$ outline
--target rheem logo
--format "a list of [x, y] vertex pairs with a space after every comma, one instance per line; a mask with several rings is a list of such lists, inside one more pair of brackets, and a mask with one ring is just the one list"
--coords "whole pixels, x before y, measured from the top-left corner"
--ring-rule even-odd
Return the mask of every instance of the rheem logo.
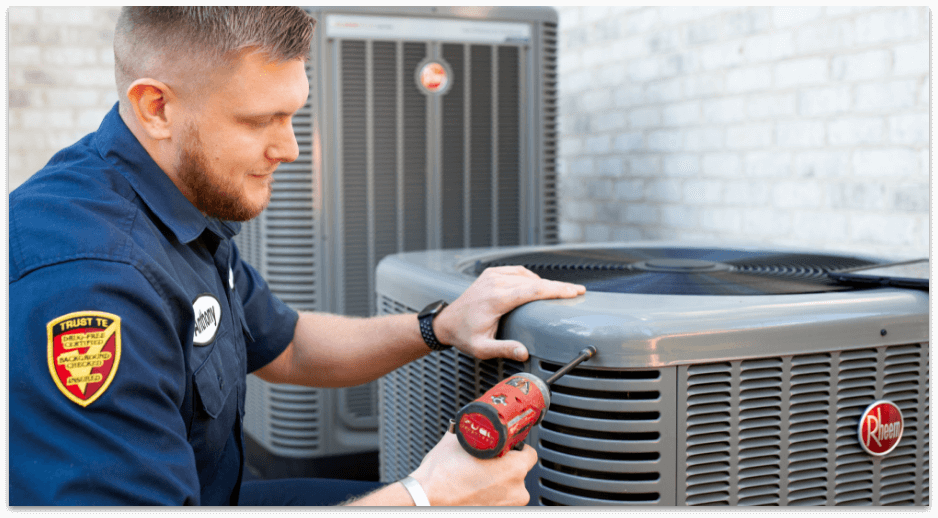
[[902, 413], [896, 405], [888, 401], [877, 401], [870, 405], [861, 416], [858, 431], [860, 446], [871, 455], [882, 456], [894, 450], [900, 441], [904, 427]]
[[430, 61], [424, 64], [419, 69], [417, 75], [418, 84], [427, 92], [433, 94], [442, 94], [447, 91], [450, 82], [449, 73], [446, 67], [442, 63]]

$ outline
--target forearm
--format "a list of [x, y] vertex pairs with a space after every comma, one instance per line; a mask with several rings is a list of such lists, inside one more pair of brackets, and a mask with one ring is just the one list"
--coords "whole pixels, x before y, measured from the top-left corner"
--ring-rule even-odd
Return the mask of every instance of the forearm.
[[409, 314], [364, 318], [351, 317], [320, 313], [301, 313], [297, 322], [293, 341], [284, 353], [273, 362], [256, 373], [267, 381], [309, 386], [332, 387], [354, 386], [372, 381], [430, 352], [420, 334], [416, 315]]

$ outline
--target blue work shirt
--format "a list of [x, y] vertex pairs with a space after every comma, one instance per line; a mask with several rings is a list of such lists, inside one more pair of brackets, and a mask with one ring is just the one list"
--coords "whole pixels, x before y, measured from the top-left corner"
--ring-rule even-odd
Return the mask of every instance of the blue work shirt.
[[274, 296], [256, 270], [241, 260], [233, 240], [241, 225], [204, 217], [151, 158], [124, 123], [114, 106], [97, 130], [59, 153], [41, 170], [10, 195], [9, 500], [10, 505], [236, 504], [244, 465], [242, 424], [247, 374], [275, 359], [291, 342], [298, 314]]

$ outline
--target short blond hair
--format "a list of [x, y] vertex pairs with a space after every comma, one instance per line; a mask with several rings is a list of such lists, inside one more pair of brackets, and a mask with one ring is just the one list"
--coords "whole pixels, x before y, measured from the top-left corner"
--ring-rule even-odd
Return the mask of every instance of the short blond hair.
[[159, 80], [161, 71], [173, 68], [185, 68], [208, 71], [233, 65], [246, 50], [254, 50], [266, 53], [270, 62], [282, 62], [299, 58], [308, 59], [315, 20], [300, 7], [262, 6], [227, 7], [223, 6], [143, 7], [123, 7], [116, 25], [114, 42], [115, 62], [115, 76], [121, 105], [126, 104], [126, 92], [132, 82], [142, 77], [151, 77]]

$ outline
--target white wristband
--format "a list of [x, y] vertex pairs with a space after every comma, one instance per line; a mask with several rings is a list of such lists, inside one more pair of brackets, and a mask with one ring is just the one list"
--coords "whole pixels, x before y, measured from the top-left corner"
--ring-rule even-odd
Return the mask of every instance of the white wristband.
[[410, 476], [408, 476], [401, 480], [401, 482], [412, 498], [416, 506], [431, 506], [427, 497], [427, 496], [419, 482]]

